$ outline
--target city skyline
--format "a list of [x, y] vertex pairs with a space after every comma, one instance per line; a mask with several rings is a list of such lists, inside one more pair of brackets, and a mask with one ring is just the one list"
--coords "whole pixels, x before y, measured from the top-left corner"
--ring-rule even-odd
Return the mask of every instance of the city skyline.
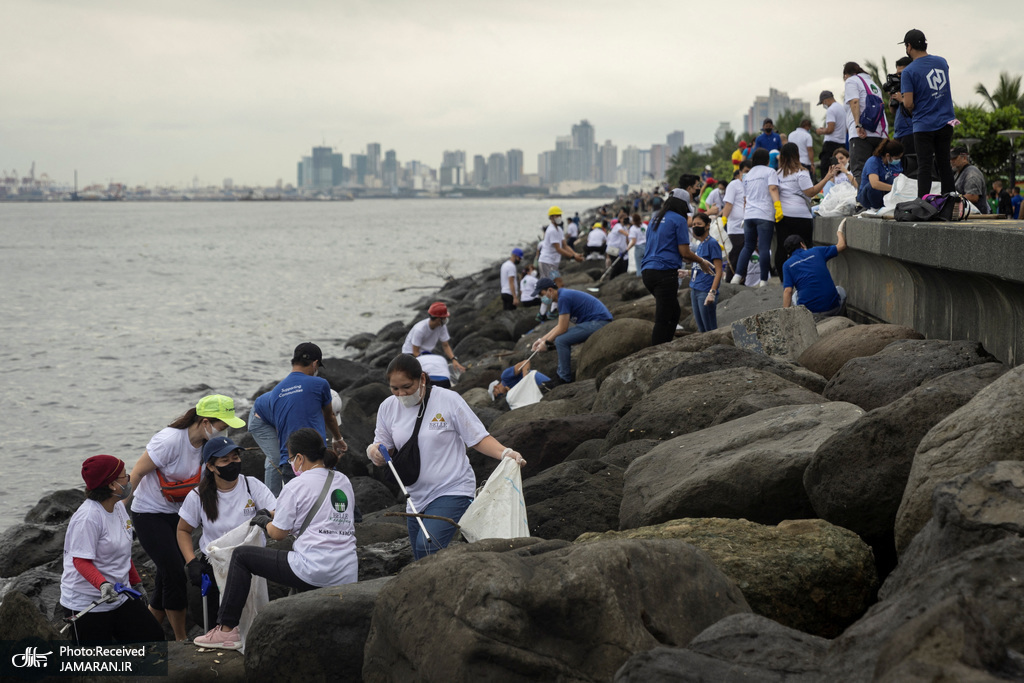
[[[754, 96], [774, 88], [813, 105], [821, 89], [840, 91], [842, 62], [887, 59], [890, 67], [904, 51], [898, 43], [907, 29], [917, 27], [927, 33], [930, 51], [950, 61], [953, 95], [959, 105], [979, 101], [974, 84], [996, 85], [1000, 71], [1020, 72], [1024, 51], [1013, 22], [991, 22], [982, 41], [964, 33], [956, 18], [958, 4], [937, 0], [928, 15], [868, 0], [857, 14], [832, 23], [856, 39], [838, 47], [719, 49], [730, 33], [718, 8], [656, 1], [642, 7], [639, 25], [723, 26], [713, 52], [693, 42], [693, 61], [676, 59], [671, 47], [622, 21], [629, 10], [609, 0], [552, 4], [523, 0], [514, 15], [505, 8], [454, 0], [430, 7], [397, 0], [386, 11], [365, 0], [336, 3], [316, 0], [294, 7], [264, 1], [209, 3], [182, 1], [153, 6], [109, 0], [84, 5], [63, 0], [8, 0], [0, 30], [0, 169], [25, 175], [31, 164], [67, 182], [78, 168], [81, 185], [120, 179], [131, 184], [189, 186], [196, 177], [205, 183], [271, 186], [292, 176], [296, 152], [320, 144], [351, 154], [373, 140], [435, 166], [444, 150], [463, 149], [486, 156], [516, 148], [524, 152], [524, 173], [536, 172], [537, 158], [567, 121], [590, 120], [597, 128], [596, 145], [611, 139], [619, 149], [646, 147], [672, 130], [685, 130], [688, 143], [710, 142], [723, 119], [739, 132]], [[791, 16], [803, 7], [791, 1], [769, 11], [751, 0], [737, 0], [728, 15], [756, 17], [759, 33], [779, 37], [792, 30]], [[629, 51], [592, 49], [591, 38], [604, 36], [613, 44], [630, 42]], [[1017, 5], [998, 1], [985, 6], [992, 17], [1010, 13]], [[886, 29], [871, 17], [885, 12]], [[823, 112], [811, 107], [816, 122]]]

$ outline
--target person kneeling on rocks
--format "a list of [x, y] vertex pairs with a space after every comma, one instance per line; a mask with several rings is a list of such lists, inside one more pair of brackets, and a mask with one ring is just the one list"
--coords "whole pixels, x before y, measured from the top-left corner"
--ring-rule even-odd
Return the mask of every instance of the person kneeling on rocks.
[[[407, 513], [413, 513], [413, 505], [420, 514], [447, 518], [457, 523], [473, 500], [476, 488], [476, 479], [466, 452], [467, 446], [498, 460], [508, 457], [521, 466], [527, 463], [518, 452], [504, 446], [488, 433], [481, 421], [457, 392], [431, 385], [417, 358], [401, 353], [387, 367], [386, 376], [392, 395], [384, 400], [378, 407], [374, 440], [367, 448], [367, 455], [377, 467], [387, 466], [380, 448], [382, 444], [392, 456], [398, 456], [414, 435], [419, 453], [418, 473], [414, 481], [403, 481], [410, 498]], [[414, 557], [418, 560], [448, 546], [457, 528], [443, 519], [421, 518], [430, 538], [425, 538], [418, 520], [409, 516], [407, 526]]]
[[327, 448], [321, 435], [314, 428], [302, 428], [293, 433], [287, 441], [288, 463], [297, 476], [284, 486], [273, 515], [257, 513], [249, 524], [262, 527], [272, 540], [284, 540], [291, 532], [296, 538], [290, 551], [251, 546], [237, 546], [232, 554], [216, 626], [193, 641], [196, 646], [237, 650], [243, 645], [237, 626], [249, 595], [253, 574], [303, 592], [321, 587], [357, 582], [358, 568], [354, 522], [355, 498], [349, 478], [333, 469], [339, 459], [335, 452]]
[[[488, 390], [492, 400], [506, 393], [515, 386], [531, 371], [529, 358], [511, 367], [507, 368], [502, 372], [499, 380], [495, 380], [489, 385]], [[551, 379], [542, 373], [538, 372], [535, 376], [535, 380], [538, 386], [542, 386]]]
[[844, 226], [845, 219], [838, 228], [836, 245], [809, 248], [798, 235], [791, 235], [784, 241], [784, 248], [790, 255], [783, 266], [783, 307], [802, 305], [812, 312], [824, 317], [841, 315], [845, 309], [846, 299], [846, 291], [841, 287], [836, 286], [825, 263], [846, 249]]
[[[558, 353], [557, 377], [549, 382], [549, 387], [573, 381], [571, 366], [571, 346], [585, 342], [594, 333], [613, 319], [612, 315], [601, 301], [587, 293], [566, 288], [559, 288], [551, 278], [543, 278], [538, 282], [536, 291], [542, 298], [558, 304], [559, 317], [556, 327], [534, 342], [531, 348], [535, 351], [545, 351], [549, 342], [554, 342]], [[573, 328], [568, 327], [571, 321], [575, 324]]]

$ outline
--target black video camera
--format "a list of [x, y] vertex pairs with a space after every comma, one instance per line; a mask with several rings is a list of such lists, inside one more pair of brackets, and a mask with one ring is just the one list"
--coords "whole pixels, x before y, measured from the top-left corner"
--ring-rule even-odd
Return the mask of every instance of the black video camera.
[[898, 93], [901, 89], [901, 74], [886, 74], [886, 80], [882, 87], [882, 90], [891, 95]]

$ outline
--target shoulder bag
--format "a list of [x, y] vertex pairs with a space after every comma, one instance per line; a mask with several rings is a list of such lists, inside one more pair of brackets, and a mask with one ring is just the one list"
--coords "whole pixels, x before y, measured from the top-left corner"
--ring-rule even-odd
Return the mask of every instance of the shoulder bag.
[[398, 451], [392, 459], [395, 469], [404, 485], [408, 487], [416, 483], [420, 473], [420, 453], [418, 445], [418, 436], [431, 391], [431, 385], [428, 384], [424, 398], [421, 404], [414, 428], [409, 439]]

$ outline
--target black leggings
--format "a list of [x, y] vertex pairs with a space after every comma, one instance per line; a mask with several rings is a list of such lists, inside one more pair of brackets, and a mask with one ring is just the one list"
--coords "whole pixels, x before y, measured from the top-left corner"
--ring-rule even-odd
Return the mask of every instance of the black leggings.
[[643, 269], [642, 274], [642, 279], [645, 286], [654, 297], [656, 302], [655, 321], [652, 333], [652, 346], [673, 340], [681, 314], [681, 310], [678, 298], [678, 269], [664, 270]]
[[[744, 234], [727, 234], [731, 244], [731, 248], [728, 259], [732, 275], [737, 274], [737, 265], [740, 253], [743, 247], [745, 239]], [[743, 275], [743, 280], [747, 279], [745, 272]]]
[[778, 277], [782, 279], [782, 268], [788, 256], [785, 252], [784, 243], [787, 237], [797, 234], [807, 247], [813, 246], [813, 219], [784, 216], [781, 222], [776, 224], [776, 247], [774, 251], [775, 268]]
[[179, 518], [177, 514], [169, 513], [148, 513], [132, 512], [132, 518], [137, 536], [143, 548], [156, 565], [155, 585], [149, 604], [157, 611], [174, 610], [185, 610], [187, 606], [187, 577], [184, 567], [184, 560], [178, 547], [176, 533]]
[[305, 582], [294, 574], [288, 563], [288, 551], [249, 546], [235, 547], [232, 553], [224, 592], [219, 611], [218, 623], [229, 628], [238, 627], [239, 620], [249, 594], [253, 575], [260, 576], [272, 581], [294, 588], [302, 592], [318, 588]]
[[[123, 643], [155, 642], [165, 640], [164, 631], [143, 601], [130, 598], [116, 609], [104, 612], [91, 611], [80, 618], [71, 626], [70, 632], [77, 642], [108, 643], [112, 642]], [[77, 613], [62, 605], [65, 618]]]

